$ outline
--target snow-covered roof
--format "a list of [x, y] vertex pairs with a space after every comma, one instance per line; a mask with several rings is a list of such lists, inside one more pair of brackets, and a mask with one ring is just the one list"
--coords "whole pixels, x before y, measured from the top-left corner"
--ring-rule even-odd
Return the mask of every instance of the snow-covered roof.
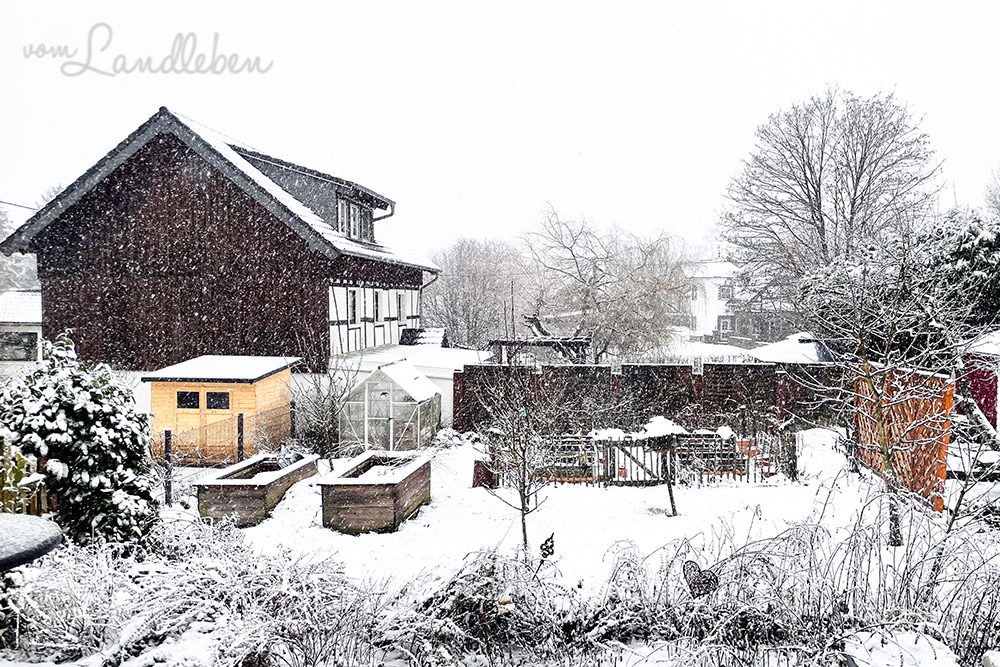
[[[420, 253], [401, 248], [394, 249], [382, 244], [353, 239], [336, 230], [331, 220], [326, 220], [251, 163], [269, 157], [239, 144], [201, 124], [161, 107], [159, 111], [101, 160], [32, 217], [0, 245], [0, 251], [8, 255], [18, 252], [30, 252], [29, 244], [32, 238], [156, 136], [167, 133], [174, 135], [225, 175], [306, 240], [310, 247], [331, 257], [341, 254], [408, 266], [435, 272], [439, 269]], [[362, 186], [308, 169], [309, 178], [327, 180], [333, 185], [349, 189], [358, 196], [368, 199], [378, 207], [394, 209], [394, 202]], [[293, 169], [297, 166], [282, 161], [279, 168]]]
[[10, 324], [41, 325], [42, 317], [42, 308], [40, 291], [34, 290], [8, 290], [0, 292], [0, 324]]
[[1000, 356], [1000, 330], [986, 333], [976, 339], [969, 344], [967, 351], [982, 354], [995, 355]]
[[372, 376], [380, 372], [384, 374], [418, 403], [425, 401], [440, 393], [437, 387], [430, 379], [411, 364], [405, 361], [397, 361], [380, 367]]
[[419, 329], [405, 329], [404, 332], [410, 335], [405, 336], [406, 341], [401, 333], [401, 344], [408, 345], [430, 345], [439, 347], [443, 346], [446, 338], [446, 333], [444, 328], [423, 328]]
[[204, 355], [145, 374], [141, 379], [145, 382], [196, 382], [239, 383], [253, 383], [297, 364], [302, 359], [294, 357], [216, 355]]
[[337, 356], [330, 359], [330, 366], [332, 370], [371, 372], [383, 365], [397, 361], [406, 360], [428, 377], [443, 379], [452, 377], [455, 371], [461, 371], [465, 365], [474, 365], [486, 362], [492, 358], [492, 353], [487, 351], [447, 348], [431, 345], [403, 345], [393, 344]]
[[747, 350], [748, 354], [761, 361], [776, 363], [787, 363], [808, 364], [819, 363], [826, 360], [822, 357], [819, 345], [809, 333], [798, 332], [790, 335], [783, 340]]

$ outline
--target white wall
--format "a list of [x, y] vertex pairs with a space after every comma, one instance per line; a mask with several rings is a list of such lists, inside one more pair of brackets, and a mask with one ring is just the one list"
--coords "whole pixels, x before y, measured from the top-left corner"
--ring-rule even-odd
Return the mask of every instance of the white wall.
[[[330, 324], [331, 354], [336, 355], [398, 343], [400, 328], [419, 327], [420, 303], [418, 289], [385, 289], [332, 286], [329, 290], [329, 316]], [[350, 322], [349, 294], [352, 290], [357, 293], [357, 322]], [[374, 317], [375, 292], [380, 294], [380, 317], [376, 322], [364, 321]], [[400, 312], [396, 296], [402, 296], [402, 312]], [[347, 324], [338, 324], [346, 320]]]
[[729, 279], [724, 277], [704, 277], [692, 279], [696, 293], [696, 298], [691, 300], [690, 306], [694, 321], [694, 334], [699, 335], [711, 335], [718, 325], [718, 316], [731, 314], [727, 306], [727, 300], [718, 298], [719, 288], [727, 283]]

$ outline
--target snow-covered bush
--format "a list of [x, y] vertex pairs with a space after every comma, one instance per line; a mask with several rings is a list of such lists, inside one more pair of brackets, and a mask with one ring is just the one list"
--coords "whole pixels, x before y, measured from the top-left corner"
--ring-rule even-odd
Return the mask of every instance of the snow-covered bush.
[[394, 600], [394, 613], [385, 617], [381, 625], [380, 643], [415, 657], [420, 665], [448, 665], [458, 663], [463, 656], [482, 656], [492, 661], [514, 653], [534, 665], [557, 656], [565, 662], [577, 649], [574, 643], [581, 605], [578, 593], [559, 584], [554, 568], [544, 562], [527, 562], [521, 558], [508, 558], [490, 550], [470, 555], [462, 568], [441, 587], [428, 594]]
[[58, 500], [55, 519], [71, 539], [82, 543], [98, 538], [114, 541], [131, 541], [146, 532], [157, 516], [150, 477], [148, 417], [136, 410], [132, 393], [116, 381], [108, 367], [101, 365], [90, 367], [78, 360], [71, 340], [65, 334], [53, 343], [43, 343], [44, 362], [22, 379], [7, 386], [0, 397], [0, 437], [25, 453], [39, 457], [48, 487]]
[[287, 666], [358, 663], [372, 654], [372, 632], [379, 609], [377, 593], [349, 582], [335, 561], [305, 562], [288, 558], [286, 554], [262, 555], [247, 546], [240, 531], [225, 523], [213, 526], [196, 522], [179, 521], [158, 523], [141, 545], [124, 552], [119, 545], [101, 542], [63, 547], [23, 570], [20, 584], [8, 593], [15, 622], [7, 639], [14, 659], [67, 661], [101, 652], [105, 664], [116, 664], [167, 643], [177, 644], [194, 635], [206, 665], [278, 664]]

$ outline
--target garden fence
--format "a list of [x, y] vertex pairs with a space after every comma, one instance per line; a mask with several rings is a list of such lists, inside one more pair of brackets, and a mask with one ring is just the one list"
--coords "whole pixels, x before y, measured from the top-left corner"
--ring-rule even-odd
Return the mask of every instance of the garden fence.
[[701, 434], [646, 438], [601, 439], [582, 435], [566, 435], [550, 439], [550, 458], [542, 473], [553, 483], [577, 483], [608, 486], [645, 486], [662, 484], [668, 481], [685, 484], [760, 483], [780, 473], [795, 479], [797, 436], [792, 433], [773, 434], [759, 433], [752, 437], [724, 439], [716, 435]]
[[55, 509], [55, 499], [49, 494], [44, 482], [44, 476], [37, 471], [37, 466], [33, 458], [29, 457], [20, 458], [16, 456], [16, 450], [6, 443], [0, 441], [0, 512], [27, 514], [39, 516]]
[[205, 466], [233, 463], [260, 452], [275, 449], [294, 436], [293, 405], [289, 407], [282, 406], [250, 415], [236, 414], [197, 428], [181, 431], [162, 431], [153, 435], [153, 455], [156, 460], [165, 460], [169, 432], [170, 462], [174, 465]]

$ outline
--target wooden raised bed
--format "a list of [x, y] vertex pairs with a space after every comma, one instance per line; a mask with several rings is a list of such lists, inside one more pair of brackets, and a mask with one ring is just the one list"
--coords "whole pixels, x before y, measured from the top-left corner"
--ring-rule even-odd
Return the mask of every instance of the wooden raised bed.
[[344, 472], [326, 477], [318, 482], [322, 491], [322, 517], [324, 526], [349, 534], [372, 532], [393, 532], [431, 498], [430, 484], [431, 472], [430, 460], [424, 456], [408, 452], [369, 451], [351, 460]]
[[300, 456], [286, 466], [277, 454], [260, 454], [223, 469], [212, 475], [196, 482], [199, 514], [203, 517], [219, 519], [235, 515], [237, 526], [244, 527], [258, 524], [269, 515], [291, 485], [317, 473], [317, 455]]

